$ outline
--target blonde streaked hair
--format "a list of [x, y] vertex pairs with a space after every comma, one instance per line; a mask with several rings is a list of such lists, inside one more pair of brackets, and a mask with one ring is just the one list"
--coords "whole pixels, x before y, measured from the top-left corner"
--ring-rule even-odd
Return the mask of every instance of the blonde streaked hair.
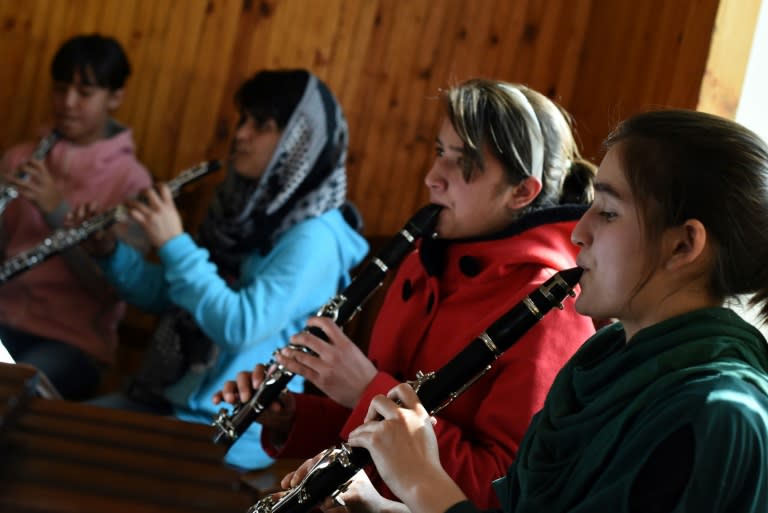
[[[596, 168], [581, 158], [571, 127], [570, 118], [564, 110], [545, 96], [523, 85], [484, 79], [473, 79], [446, 90], [443, 95], [449, 120], [464, 144], [464, 177], [468, 182], [474, 174], [486, 168], [482, 149], [487, 148], [502, 165], [509, 184], [516, 184], [529, 177], [534, 177], [542, 183], [542, 191], [532, 204], [532, 208], [550, 206], [563, 203], [589, 203], [592, 198], [592, 181]], [[566, 183], [569, 177], [573, 178], [572, 183]]]

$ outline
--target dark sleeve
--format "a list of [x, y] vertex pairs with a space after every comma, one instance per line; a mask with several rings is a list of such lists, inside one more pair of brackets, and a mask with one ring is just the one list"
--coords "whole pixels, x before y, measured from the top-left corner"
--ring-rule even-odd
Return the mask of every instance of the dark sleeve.
[[446, 510], [446, 513], [503, 513], [503, 509], [497, 509], [481, 510], [476, 507], [470, 500], [466, 500], [457, 503]]
[[641, 468], [631, 487], [628, 504], [628, 512], [633, 513], [666, 513], [671, 512], [679, 501], [689, 481], [693, 468], [695, 445], [693, 429], [690, 425], [684, 425], [670, 435], [657, 445]]
[[746, 382], [731, 383], [710, 392], [690, 423], [684, 425], [655, 447], [651, 455], [638, 474], [631, 490], [629, 511], [665, 513], [704, 511], [715, 513], [765, 513], [768, 509], [768, 398]]

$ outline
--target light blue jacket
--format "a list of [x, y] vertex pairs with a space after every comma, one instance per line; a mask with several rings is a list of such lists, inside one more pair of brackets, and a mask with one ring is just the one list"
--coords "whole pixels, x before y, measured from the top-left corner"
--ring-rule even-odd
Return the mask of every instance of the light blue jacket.
[[[112, 257], [101, 263], [105, 273], [124, 299], [142, 309], [157, 313], [174, 304], [190, 312], [200, 327], [217, 346], [218, 353], [212, 367], [191, 370], [176, 383], [166, 390], [166, 397], [174, 407], [176, 416], [183, 420], [208, 424], [220, 407], [212, 404], [211, 397], [240, 371], [253, 369], [256, 364], [269, 362], [274, 351], [287, 344], [290, 336], [302, 330], [307, 319], [350, 281], [349, 270], [360, 262], [369, 249], [366, 240], [345, 222], [339, 210], [335, 209], [300, 223], [281, 235], [267, 256], [255, 251], [242, 262], [239, 282], [231, 286], [221, 278], [206, 249], [199, 247], [186, 232], [170, 240], [158, 249], [161, 265], [150, 263], [129, 246], [120, 243]], [[255, 423], [229, 450], [226, 461], [243, 468], [263, 468], [273, 461], [261, 448], [260, 425]], [[290, 383], [288, 388], [295, 391], [303, 390], [303, 380], [297, 376]]]

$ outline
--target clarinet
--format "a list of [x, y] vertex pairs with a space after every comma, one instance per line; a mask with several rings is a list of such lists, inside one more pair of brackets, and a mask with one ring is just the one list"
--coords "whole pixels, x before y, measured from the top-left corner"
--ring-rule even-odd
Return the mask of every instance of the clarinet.
[[[60, 134], [54, 130], [39, 141], [31, 156], [34, 160], [43, 160], [47, 154], [60, 137]], [[19, 195], [17, 188], [9, 184], [2, 184], [0, 187], [0, 215], [3, 213], [9, 203]], [[18, 176], [21, 178], [25, 178], [27, 174], [22, 172]]]
[[[567, 295], [575, 297], [574, 288], [583, 273], [581, 268], [575, 267], [557, 273], [523, 299], [462, 350], [445, 365], [435, 372], [426, 373], [418, 372], [415, 381], [409, 382], [427, 411], [432, 415], [444, 408], [489, 370], [493, 362], [551, 309], [556, 306], [562, 309], [562, 302]], [[262, 499], [249, 509], [247, 513], [305, 513], [327, 497], [334, 497], [347, 489], [349, 480], [362, 468], [372, 462], [368, 450], [343, 443], [336, 447], [327, 449], [301, 482], [275, 501], [271, 495]]]
[[[107, 211], [87, 219], [75, 227], [58, 229], [36, 246], [13, 257], [0, 265], [0, 284], [4, 283], [17, 275], [30, 269], [59, 253], [76, 245], [98, 231], [109, 228], [113, 223], [126, 220], [126, 211], [124, 205], [120, 205]], [[167, 183], [173, 195], [177, 195], [181, 188], [187, 184], [217, 170], [221, 167], [221, 163], [215, 159], [200, 164], [184, 171]]]
[[[353, 318], [367, 300], [382, 284], [389, 269], [398, 266], [410, 251], [416, 240], [434, 229], [441, 207], [431, 204], [420, 209], [374, 258], [367, 265], [341, 293], [332, 298], [317, 312], [316, 316], [330, 318], [340, 327]], [[213, 439], [214, 443], [231, 446], [239, 437], [278, 396], [284, 389], [295, 374], [273, 361], [265, 366], [270, 370], [259, 388], [248, 402], [237, 404], [230, 415], [223, 407], [211, 422], [218, 429]], [[327, 342], [328, 338], [320, 329], [309, 327], [304, 329]], [[290, 344], [288, 347], [311, 354], [315, 354], [304, 346]]]

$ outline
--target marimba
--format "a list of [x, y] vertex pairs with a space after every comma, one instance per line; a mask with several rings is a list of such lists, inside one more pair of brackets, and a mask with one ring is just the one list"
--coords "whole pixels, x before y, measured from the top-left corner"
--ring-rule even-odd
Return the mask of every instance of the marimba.
[[32, 513], [244, 513], [258, 498], [257, 494], [244, 484], [238, 472], [223, 463], [224, 449], [212, 443], [213, 428], [152, 415], [103, 408], [60, 400], [42, 399], [36, 392], [40, 374], [34, 368], [21, 365], [0, 364], [0, 511]]

